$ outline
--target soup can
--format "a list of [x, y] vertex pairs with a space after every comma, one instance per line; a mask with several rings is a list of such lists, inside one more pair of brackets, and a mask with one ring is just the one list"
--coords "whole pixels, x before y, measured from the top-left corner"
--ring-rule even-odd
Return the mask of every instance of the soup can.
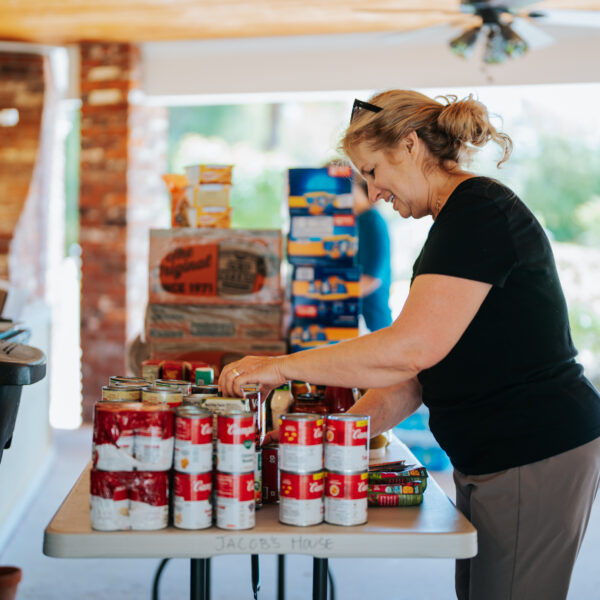
[[212, 505], [211, 501], [212, 483], [212, 471], [195, 474], [176, 472], [174, 474], [174, 484], [173, 521], [175, 527], [183, 529], [204, 529], [212, 526]]
[[159, 387], [153, 386], [154, 387], [149, 387], [142, 391], [142, 400], [144, 403], [155, 404], [160, 404], [167, 405], [171, 407], [175, 407], [181, 405], [183, 401], [183, 395], [180, 390], [163, 387]]
[[239, 530], [254, 528], [255, 524], [255, 497], [254, 472], [242, 473], [228, 473], [217, 471], [216, 476], [216, 526], [222, 529]]
[[311, 526], [322, 522], [324, 514], [323, 500], [324, 486], [324, 471], [303, 474], [281, 471], [280, 476], [279, 499], [280, 497], [279, 519], [281, 523], [297, 526]]
[[325, 468], [330, 471], [354, 473], [368, 469], [369, 451], [369, 417], [365, 416], [346, 413], [328, 414], [325, 429]]
[[128, 386], [113, 385], [102, 386], [102, 402], [139, 402], [141, 399], [142, 390], [145, 389], [145, 386], [136, 385]]
[[213, 432], [213, 421], [212, 416], [209, 412], [195, 406], [183, 406], [176, 407], [175, 428], [174, 467], [176, 471], [188, 473], [204, 473], [212, 469], [212, 462], [213, 446], [212, 442]]
[[279, 465], [281, 470], [298, 473], [313, 473], [323, 469], [323, 417], [319, 415], [300, 413], [281, 414], [280, 421], [280, 436]]
[[154, 383], [154, 388], [164, 388], [179, 391], [182, 395], [187, 395], [191, 393], [191, 383], [185, 380], [179, 379], [157, 379]]
[[168, 524], [169, 506], [168, 502], [169, 496], [169, 490], [168, 473], [164, 471], [158, 472], [135, 472], [130, 474], [132, 481], [129, 488], [130, 508], [130, 524], [132, 530], [155, 530], [165, 528]]
[[325, 486], [325, 506], [324, 517], [326, 522], [335, 525], [352, 526], [367, 523], [367, 503], [368, 481], [368, 471], [360, 473], [343, 473], [327, 472]]
[[217, 415], [217, 470], [229, 473], [251, 473], [253, 477], [256, 469], [255, 428], [255, 422], [253, 413], [246, 411], [233, 411]]

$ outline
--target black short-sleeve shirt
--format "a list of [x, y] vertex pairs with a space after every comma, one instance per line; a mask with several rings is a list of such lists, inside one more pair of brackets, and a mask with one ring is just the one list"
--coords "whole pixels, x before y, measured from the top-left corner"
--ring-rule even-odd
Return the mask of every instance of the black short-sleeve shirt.
[[444, 359], [418, 376], [423, 388], [423, 400], [430, 411], [430, 428], [456, 468], [466, 474], [490, 473], [534, 462], [574, 448], [600, 436], [600, 397], [575, 359], [577, 352], [572, 342], [566, 305], [550, 244], [539, 222], [519, 198], [509, 189], [492, 178], [474, 177], [459, 184], [441, 210], [413, 267], [413, 279], [422, 274], [441, 274], [490, 283], [492, 287], [482, 305], [460, 340]]

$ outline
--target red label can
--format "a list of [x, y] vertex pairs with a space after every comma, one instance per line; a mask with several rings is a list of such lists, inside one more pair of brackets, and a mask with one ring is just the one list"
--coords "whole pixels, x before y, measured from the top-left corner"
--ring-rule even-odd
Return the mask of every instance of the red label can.
[[308, 474], [294, 473], [280, 471], [280, 508], [279, 519], [282, 523], [297, 526], [309, 526], [323, 522], [323, 511], [324, 474], [322, 471]]
[[262, 447], [262, 499], [263, 503], [276, 503], [279, 497], [279, 480], [278, 457], [278, 446], [274, 445], [270, 445]]
[[327, 472], [325, 487], [325, 521], [332, 524], [348, 526], [366, 523], [367, 517], [368, 472], [348, 474], [344, 473]]
[[325, 442], [325, 468], [330, 471], [343, 472], [358, 472], [368, 469], [369, 447], [369, 417], [345, 413], [328, 415], [326, 425]]
[[303, 473], [313, 473], [323, 468], [323, 417], [319, 415], [298, 413], [280, 415], [280, 469], [290, 472]]
[[92, 529], [104, 531], [126, 530], [130, 529], [128, 483], [127, 477], [129, 473], [92, 470], [90, 474], [90, 516]]
[[163, 379], [179, 380], [183, 380], [185, 376], [185, 370], [186, 364], [184, 361], [170, 360], [163, 360], [160, 365], [161, 369], [161, 375]]
[[192, 405], [187, 406], [181, 406], [176, 409], [174, 458], [174, 467], [176, 471], [191, 473], [204, 473], [212, 470], [213, 447], [212, 443], [213, 419], [212, 414]]
[[224, 473], [217, 470], [216, 479], [216, 496], [217, 528], [238, 530], [254, 528], [255, 523], [255, 475], [253, 471], [248, 473]]
[[162, 529], [168, 525], [168, 499], [169, 493], [168, 472], [135, 472], [131, 474], [131, 482], [129, 490], [130, 506], [130, 522], [132, 530], [151, 530]]
[[175, 472], [174, 477], [174, 525], [179, 528], [186, 529], [203, 529], [212, 526], [212, 506], [211, 502], [212, 482], [212, 472], [193, 474]]
[[254, 473], [256, 466], [255, 435], [255, 421], [253, 413], [240, 411], [219, 414], [217, 418], [217, 467], [219, 471], [230, 473]]

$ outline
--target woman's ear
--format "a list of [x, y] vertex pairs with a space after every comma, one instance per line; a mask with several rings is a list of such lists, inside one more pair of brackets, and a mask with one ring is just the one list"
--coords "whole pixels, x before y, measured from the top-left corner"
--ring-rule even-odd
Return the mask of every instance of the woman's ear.
[[409, 154], [412, 154], [415, 149], [418, 142], [418, 137], [415, 131], [413, 131], [404, 137], [403, 141], [405, 145], [406, 149]]

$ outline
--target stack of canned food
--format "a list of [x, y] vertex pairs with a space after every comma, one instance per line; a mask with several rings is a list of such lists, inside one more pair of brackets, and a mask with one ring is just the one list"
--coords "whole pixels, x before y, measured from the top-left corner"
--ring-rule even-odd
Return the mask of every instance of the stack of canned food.
[[[366, 523], [367, 517], [369, 416], [341, 413], [326, 416], [307, 414], [284, 414], [280, 418], [280, 522], [291, 525], [306, 526], [318, 524], [324, 520], [331, 524], [351, 526]], [[322, 443], [325, 427], [325, 444]]]
[[[212, 526], [215, 505], [217, 526], [229, 529], [246, 529], [254, 526], [254, 509], [261, 504], [260, 442], [266, 431], [266, 410], [257, 385], [245, 386], [243, 398], [222, 398], [215, 384], [194, 385], [182, 379], [160, 379], [150, 382], [141, 378], [114, 376], [103, 389], [101, 401], [96, 404], [94, 413], [93, 462], [91, 477], [91, 520], [93, 528], [101, 530], [142, 529], [158, 529], [167, 526], [169, 510], [169, 481], [171, 481], [173, 525], [185, 529], [200, 529]], [[216, 484], [216, 498], [213, 492], [213, 479]], [[169, 478], [169, 471], [173, 465], [174, 471]]]

